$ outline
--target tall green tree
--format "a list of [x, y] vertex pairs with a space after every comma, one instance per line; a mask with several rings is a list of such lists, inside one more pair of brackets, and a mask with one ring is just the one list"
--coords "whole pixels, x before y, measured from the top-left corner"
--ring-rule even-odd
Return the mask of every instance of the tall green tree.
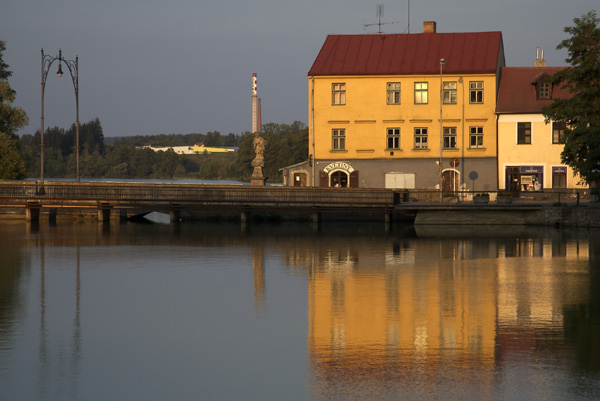
[[[96, 118], [86, 123], [80, 125], [79, 135], [80, 151], [91, 153], [97, 152], [104, 155], [105, 150], [104, 137], [102, 127], [99, 118]], [[68, 151], [64, 154], [70, 154], [76, 151], [76, 126], [74, 123], [64, 134], [64, 143], [63, 147]]]
[[222, 139], [221, 135], [218, 131], [214, 131], [212, 132], [207, 132], [206, 136], [204, 140], [204, 145], [207, 147], [218, 147], [222, 146]]
[[562, 162], [568, 165], [588, 183], [600, 181], [600, 21], [594, 9], [580, 18], [575, 18], [573, 27], [564, 27], [564, 31], [571, 36], [558, 44], [557, 49], [565, 49], [569, 52], [566, 61], [572, 66], [554, 74], [551, 78], [552, 83], [556, 85], [563, 85], [570, 90], [573, 96], [568, 99], [555, 99], [552, 104], [544, 108], [543, 112], [547, 121], [565, 122], [567, 126], [565, 133], [564, 148], [561, 154]]
[[3, 145], [0, 154], [0, 179], [20, 179], [24, 178], [25, 172], [25, 164], [24, 160], [20, 154], [17, 131], [28, 124], [28, 119], [25, 112], [22, 108], [13, 106], [16, 94], [9, 84], [8, 79], [12, 74], [8, 66], [3, 59], [3, 53], [6, 49], [5, 42], [0, 39], [0, 134], [2, 134], [0, 140]]
[[12, 136], [4, 132], [0, 132], [0, 179], [7, 179], [20, 180], [26, 177], [27, 170], [25, 161], [21, 156], [18, 149], [18, 139], [16, 139]]

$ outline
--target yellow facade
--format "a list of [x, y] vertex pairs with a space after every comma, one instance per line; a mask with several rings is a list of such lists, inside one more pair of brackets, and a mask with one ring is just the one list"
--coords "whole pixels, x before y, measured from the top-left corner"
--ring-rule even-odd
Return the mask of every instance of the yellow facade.
[[[566, 170], [566, 188], [571, 189], [587, 188], [587, 185], [582, 184], [579, 176], [574, 174], [573, 169], [562, 163], [560, 155], [564, 145], [552, 142], [552, 123], [546, 124], [543, 114], [509, 114], [498, 116], [498, 159], [499, 189], [510, 190], [506, 180], [512, 178], [507, 176], [507, 168], [516, 167], [523, 171], [523, 176], [511, 179], [520, 181], [514, 183], [523, 191], [537, 189], [532, 186], [540, 176], [539, 189], [547, 189], [558, 188], [555, 182], [553, 186], [553, 169], [561, 168]], [[518, 144], [518, 122], [531, 122], [531, 143], [525, 144]], [[531, 174], [526, 174], [527, 166], [539, 170]], [[537, 172], [542, 170], [542, 176]], [[529, 185], [529, 181], [533, 181], [534, 183]], [[522, 177], [528, 178], [526, 182]], [[533, 180], [529, 177], [533, 175]]]
[[209, 147], [207, 147], [202, 144], [195, 144], [193, 147], [193, 152], [196, 153], [225, 153], [234, 152], [234, 150], [229, 148]]
[[[437, 33], [435, 21], [424, 21], [422, 34], [328, 35], [308, 74], [309, 120], [309, 158], [313, 185], [324, 187], [366, 187], [398, 189], [433, 189], [447, 191], [475, 190], [475, 179], [479, 190], [495, 190], [497, 186], [495, 111], [499, 73], [505, 63], [501, 32]], [[345, 163], [343, 168], [337, 166], [338, 161]]]
[[[309, 77], [309, 139], [315, 159], [339, 160], [354, 159], [370, 159], [427, 158], [440, 159], [440, 75], [408, 75], [404, 76], [323, 76]], [[443, 149], [443, 158], [475, 158], [496, 156], [496, 126], [495, 122], [496, 76], [492, 74], [463, 76], [443, 74], [443, 82], [456, 82], [456, 104], [444, 103], [441, 108], [442, 126], [456, 128], [456, 147]], [[401, 104], [387, 104], [387, 83], [401, 83]], [[483, 82], [483, 103], [471, 103], [469, 97], [469, 82]], [[333, 129], [346, 129], [345, 150], [333, 150], [332, 133]], [[333, 104], [332, 84], [345, 83], [345, 105]], [[415, 104], [415, 83], [428, 83], [427, 94], [428, 100], [426, 104]], [[427, 149], [417, 149], [415, 145], [415, 127], [428, 129]], [[400, 149], [389, 149], [387, 141], [388, 128], [400, 128]], [[483, 143], [481, 147], [470, 146], [470, 127], [483, 127]]]

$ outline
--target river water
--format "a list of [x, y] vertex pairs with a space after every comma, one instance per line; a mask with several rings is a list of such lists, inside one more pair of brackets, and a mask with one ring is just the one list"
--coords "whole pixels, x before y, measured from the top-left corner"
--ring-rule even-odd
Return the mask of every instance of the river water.
[[506, 227], [396, 227], [387, 231], [383, 224], [323, 223], [318, 231], [309, 224], [257, 224], [246, 226], [213, 223], [155, 224], [38, 223], [0, 221], [0, 400], [589, 400], [600, 399], [600, 232]]

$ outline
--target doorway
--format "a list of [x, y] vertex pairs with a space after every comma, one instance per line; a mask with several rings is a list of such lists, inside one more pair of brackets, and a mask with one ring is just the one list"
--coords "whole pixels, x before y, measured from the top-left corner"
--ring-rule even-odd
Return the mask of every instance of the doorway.
[[305, 187], [307, 184], [307, 174], [305, 173], [294, 173], [293, 178], [293, 184], [291, 185], [296, 186]]
[[330, 186], [333, 187], [344, 187], [342, 188], [348, 187], [348, 174], [343, 171], [336, 171], [330, 174]]
[[442, 172], [442, 192], [452, 192], [461, 190], [460, 181], [460, 172], [454, 169], [449, 169], [451, 170], [446, 170]]

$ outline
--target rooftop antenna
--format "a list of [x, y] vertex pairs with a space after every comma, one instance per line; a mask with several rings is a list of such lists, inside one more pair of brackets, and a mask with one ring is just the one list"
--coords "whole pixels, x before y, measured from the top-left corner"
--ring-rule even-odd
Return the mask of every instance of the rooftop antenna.
[[401, 33], [406, 33], [410, 34], [410, 0], [407, 0], [408, 4], [407, 5], [407, 28]]
[[384, 5], [382, 4], [377, 4], [377, 11], [378, 23], [366, 24], [364, 24], [364, 28], [366, 31], [367, 27], [377, 25], [379, 29], [377, 33], [381, 34], [383, 33], [382, 29], [382, 25], [391, 24], [397, 23], [395, 22], [382, 22], [382, 18], [384, 13]]

